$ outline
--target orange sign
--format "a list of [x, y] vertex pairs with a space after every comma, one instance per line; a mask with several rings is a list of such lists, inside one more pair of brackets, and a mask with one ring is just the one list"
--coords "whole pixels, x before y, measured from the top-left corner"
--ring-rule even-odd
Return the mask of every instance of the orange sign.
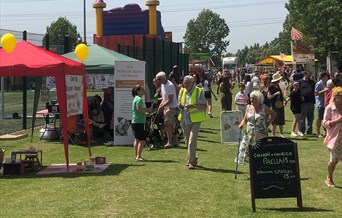
[[132, 88], [136, 86], [137, 85], [143, 85], [144, 87], [144, 81], [142, 80], [116, 80], [115, 85], [116, 88]]

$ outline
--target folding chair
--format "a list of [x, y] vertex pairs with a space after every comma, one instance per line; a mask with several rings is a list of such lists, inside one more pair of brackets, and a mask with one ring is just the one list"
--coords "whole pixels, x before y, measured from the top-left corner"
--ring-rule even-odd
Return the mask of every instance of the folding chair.
[[85, 128], [79, 127], [78, 125], [78, 121], [77, 116], [79, 115], [74, 115], [67, 118], [68, 122], [68, 137], [71, 142], [75, 145], [76, 145], [80, 142], [81, 138], [85, 135]]

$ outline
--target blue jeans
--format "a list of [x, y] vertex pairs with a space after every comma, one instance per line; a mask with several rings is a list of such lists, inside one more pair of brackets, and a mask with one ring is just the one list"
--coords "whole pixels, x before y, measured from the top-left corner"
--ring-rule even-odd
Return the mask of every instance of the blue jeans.
[[[311, 134], [313, 129], [312, 126], [314, 118], [314, 109], [315, 111], [314, 103], [301, 103], [301, 109], [300, 126], [300, 130], [303, 134], [306, 131], [307, 134]], [[307, 127], [306, 124], [306, 118], [307, 120]]]

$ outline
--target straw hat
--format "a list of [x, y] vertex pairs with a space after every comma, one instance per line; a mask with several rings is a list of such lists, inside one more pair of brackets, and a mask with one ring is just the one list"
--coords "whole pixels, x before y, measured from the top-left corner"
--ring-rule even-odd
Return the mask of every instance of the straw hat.
[[279, 81], [282, 77], [279, 71], [277, 71], [274, 75], [273, 73], [272, 80], [271, 82], [275, 82]]

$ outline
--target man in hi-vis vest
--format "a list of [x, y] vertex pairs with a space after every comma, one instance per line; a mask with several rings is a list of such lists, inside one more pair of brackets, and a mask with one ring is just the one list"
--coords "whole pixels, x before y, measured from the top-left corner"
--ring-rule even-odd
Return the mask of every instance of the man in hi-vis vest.
[[205, 117], [206, 101], [204, 94], [204, 90], [194, 85], [194, 77], [188, 75], [184, 77], [183, 84], [183, 88], [179, 91], [178, 102], [178, 106], [181, 110], [179, 114], [178, 119], [181, 123], [183, 130], [185, 139], [185, 143], [188, 149], [188, 161], [187, 165], [189, 169], [195, 169], [197, 162], [196, 153], [198, 132], [199, 132], [201, 122], [203, 122]]

